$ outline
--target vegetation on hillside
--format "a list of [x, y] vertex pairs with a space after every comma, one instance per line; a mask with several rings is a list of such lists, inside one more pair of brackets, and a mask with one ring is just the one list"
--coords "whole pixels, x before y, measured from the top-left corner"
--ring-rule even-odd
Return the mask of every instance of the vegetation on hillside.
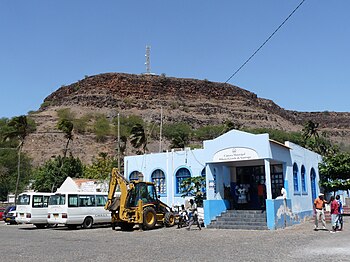
[[26, 136], [35, 130], [35, 125], [33, 121], [25, 116], [21, 116], [10, 119], [4, 118], [0, 119], [0, 200], [6, 200], [9, 192], [14, 193], [17, 197], [18, 192], [23, 190], [28, 183], [31, 172], [31, 164], [29, 159], [26, 155], [22, 153], [22, 150]]
[[[128, 142], [133, 148], [134, 153], [141, 154], [147, 152], [149, 142], [159, 139], [159, 124], [146, 122], [139, 116], [132, 115], [128, 116], [119, 116], [119, 131], [118, 133], [118, 117], [111, 119], [102, 114], [86, 114], [79, 118], [68, 109], [60, 109], [58, 113], [57, 129], [63, 132], [66, 139], [62, 156], [56, 156], [35, 169], [31, 168], [31, 160], [20, 151], [27, 135], [35, 129], [35, 124], [30, 118], [18, 117], [11, 119], [0, 119], [0, 200], [5, 200], [8, 193], [16, 191], [16, 183], [18, 192], [31, 185], [32, 189], [51, 192], [57, 189], [67, 176], [100, 179], [108, 178], [110, 170], [117, 165], [116, 156], [110, 156], [103, 152], [99, 152], [91, 165], [84, 165], [78, 157], [68, 154], [70, 142], [74, 137], [74, 133], [83, 134], [87, 132], [94, 133], [98, 142], [102, 143], [108, 138], [112, 137], [116, 140], [119, 133], [121, 160], [125, 154]], [[184, 122], [163, 125], [163, 139], [170, 141], [170, 148], [183, 148], [192, 145], [200, 145], [203, 140], [213, 139], [233, 129], [240, 129], [254, 134], [267, 133], [271, 139], [281, 142], [290, 141], [310, 149], [321, 154], [324, 160], [320, 165], [320, 185], [327, 190], [350, 189], [350, 158], [348, 153], [342, 152], [334, 145], [330, 141], [324, 133], [320, 134], [318, 130], [318, 125], [311, 121], [307, 122], [301, 132], [288, 132], [263, 128], [242, 128], [229, 120], [220, 125], [212, 125], [195, 128]], [[202, 196], [203, 181], [191, 180], [184, 181], [185, 194], [196, 196], [200, 204]]]

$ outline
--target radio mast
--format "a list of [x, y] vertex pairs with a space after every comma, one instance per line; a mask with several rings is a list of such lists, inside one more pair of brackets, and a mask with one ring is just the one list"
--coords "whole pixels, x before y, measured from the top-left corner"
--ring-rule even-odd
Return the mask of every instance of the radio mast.
[[146, 46], [146, 55], [145, 53], [146, 61], [145, 63], [146, 67], [146, 72], [145, 74], [149, 75], [153, 73], [151, 73], [150, 58], [150, 52], [151, 46], [147, 45]]

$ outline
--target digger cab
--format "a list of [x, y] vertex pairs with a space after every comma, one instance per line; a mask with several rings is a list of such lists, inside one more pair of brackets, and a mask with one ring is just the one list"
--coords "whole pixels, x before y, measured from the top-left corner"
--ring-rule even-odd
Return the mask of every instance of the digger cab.
[[127, 199], [126, 202], [126, 208], [130, 208], [137, 207], [139, 199], [140, 200], [142, 200], [143, 205], [147, 205], [152, 204], [156, 206], [158, 206], [159, 202], [157, 195], [156, 189], [153, 183], [144, 182], [138, 181], [134, 181], [134, 186], [128, 193]]

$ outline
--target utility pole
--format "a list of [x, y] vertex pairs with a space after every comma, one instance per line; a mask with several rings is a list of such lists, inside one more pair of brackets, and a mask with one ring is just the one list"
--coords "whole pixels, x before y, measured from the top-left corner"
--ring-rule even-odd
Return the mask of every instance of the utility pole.
[[117, 147], [118, 163], [118, 168], [119, 172], [121, 172], [120, 167], [120, 115], [118, 112], [117, 119]]
[[161, 110], [160, 125], [160, 134], [159, 149], [160, 154], [162, 151], [162, 132], [163, 116], [163, 110], [161, 106]]

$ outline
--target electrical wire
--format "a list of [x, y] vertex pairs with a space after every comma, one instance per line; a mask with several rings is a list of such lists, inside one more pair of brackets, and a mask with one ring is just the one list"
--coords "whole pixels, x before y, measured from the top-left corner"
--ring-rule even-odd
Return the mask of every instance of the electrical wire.
[[277, 28], [259, 47], [241, 66], [224, 82], [226, 83], [229, 81], [243, 68], [262, 48], [277, 32], [289, 19], [306, 0], [302, 0], [299, 4], [288, 16]]

